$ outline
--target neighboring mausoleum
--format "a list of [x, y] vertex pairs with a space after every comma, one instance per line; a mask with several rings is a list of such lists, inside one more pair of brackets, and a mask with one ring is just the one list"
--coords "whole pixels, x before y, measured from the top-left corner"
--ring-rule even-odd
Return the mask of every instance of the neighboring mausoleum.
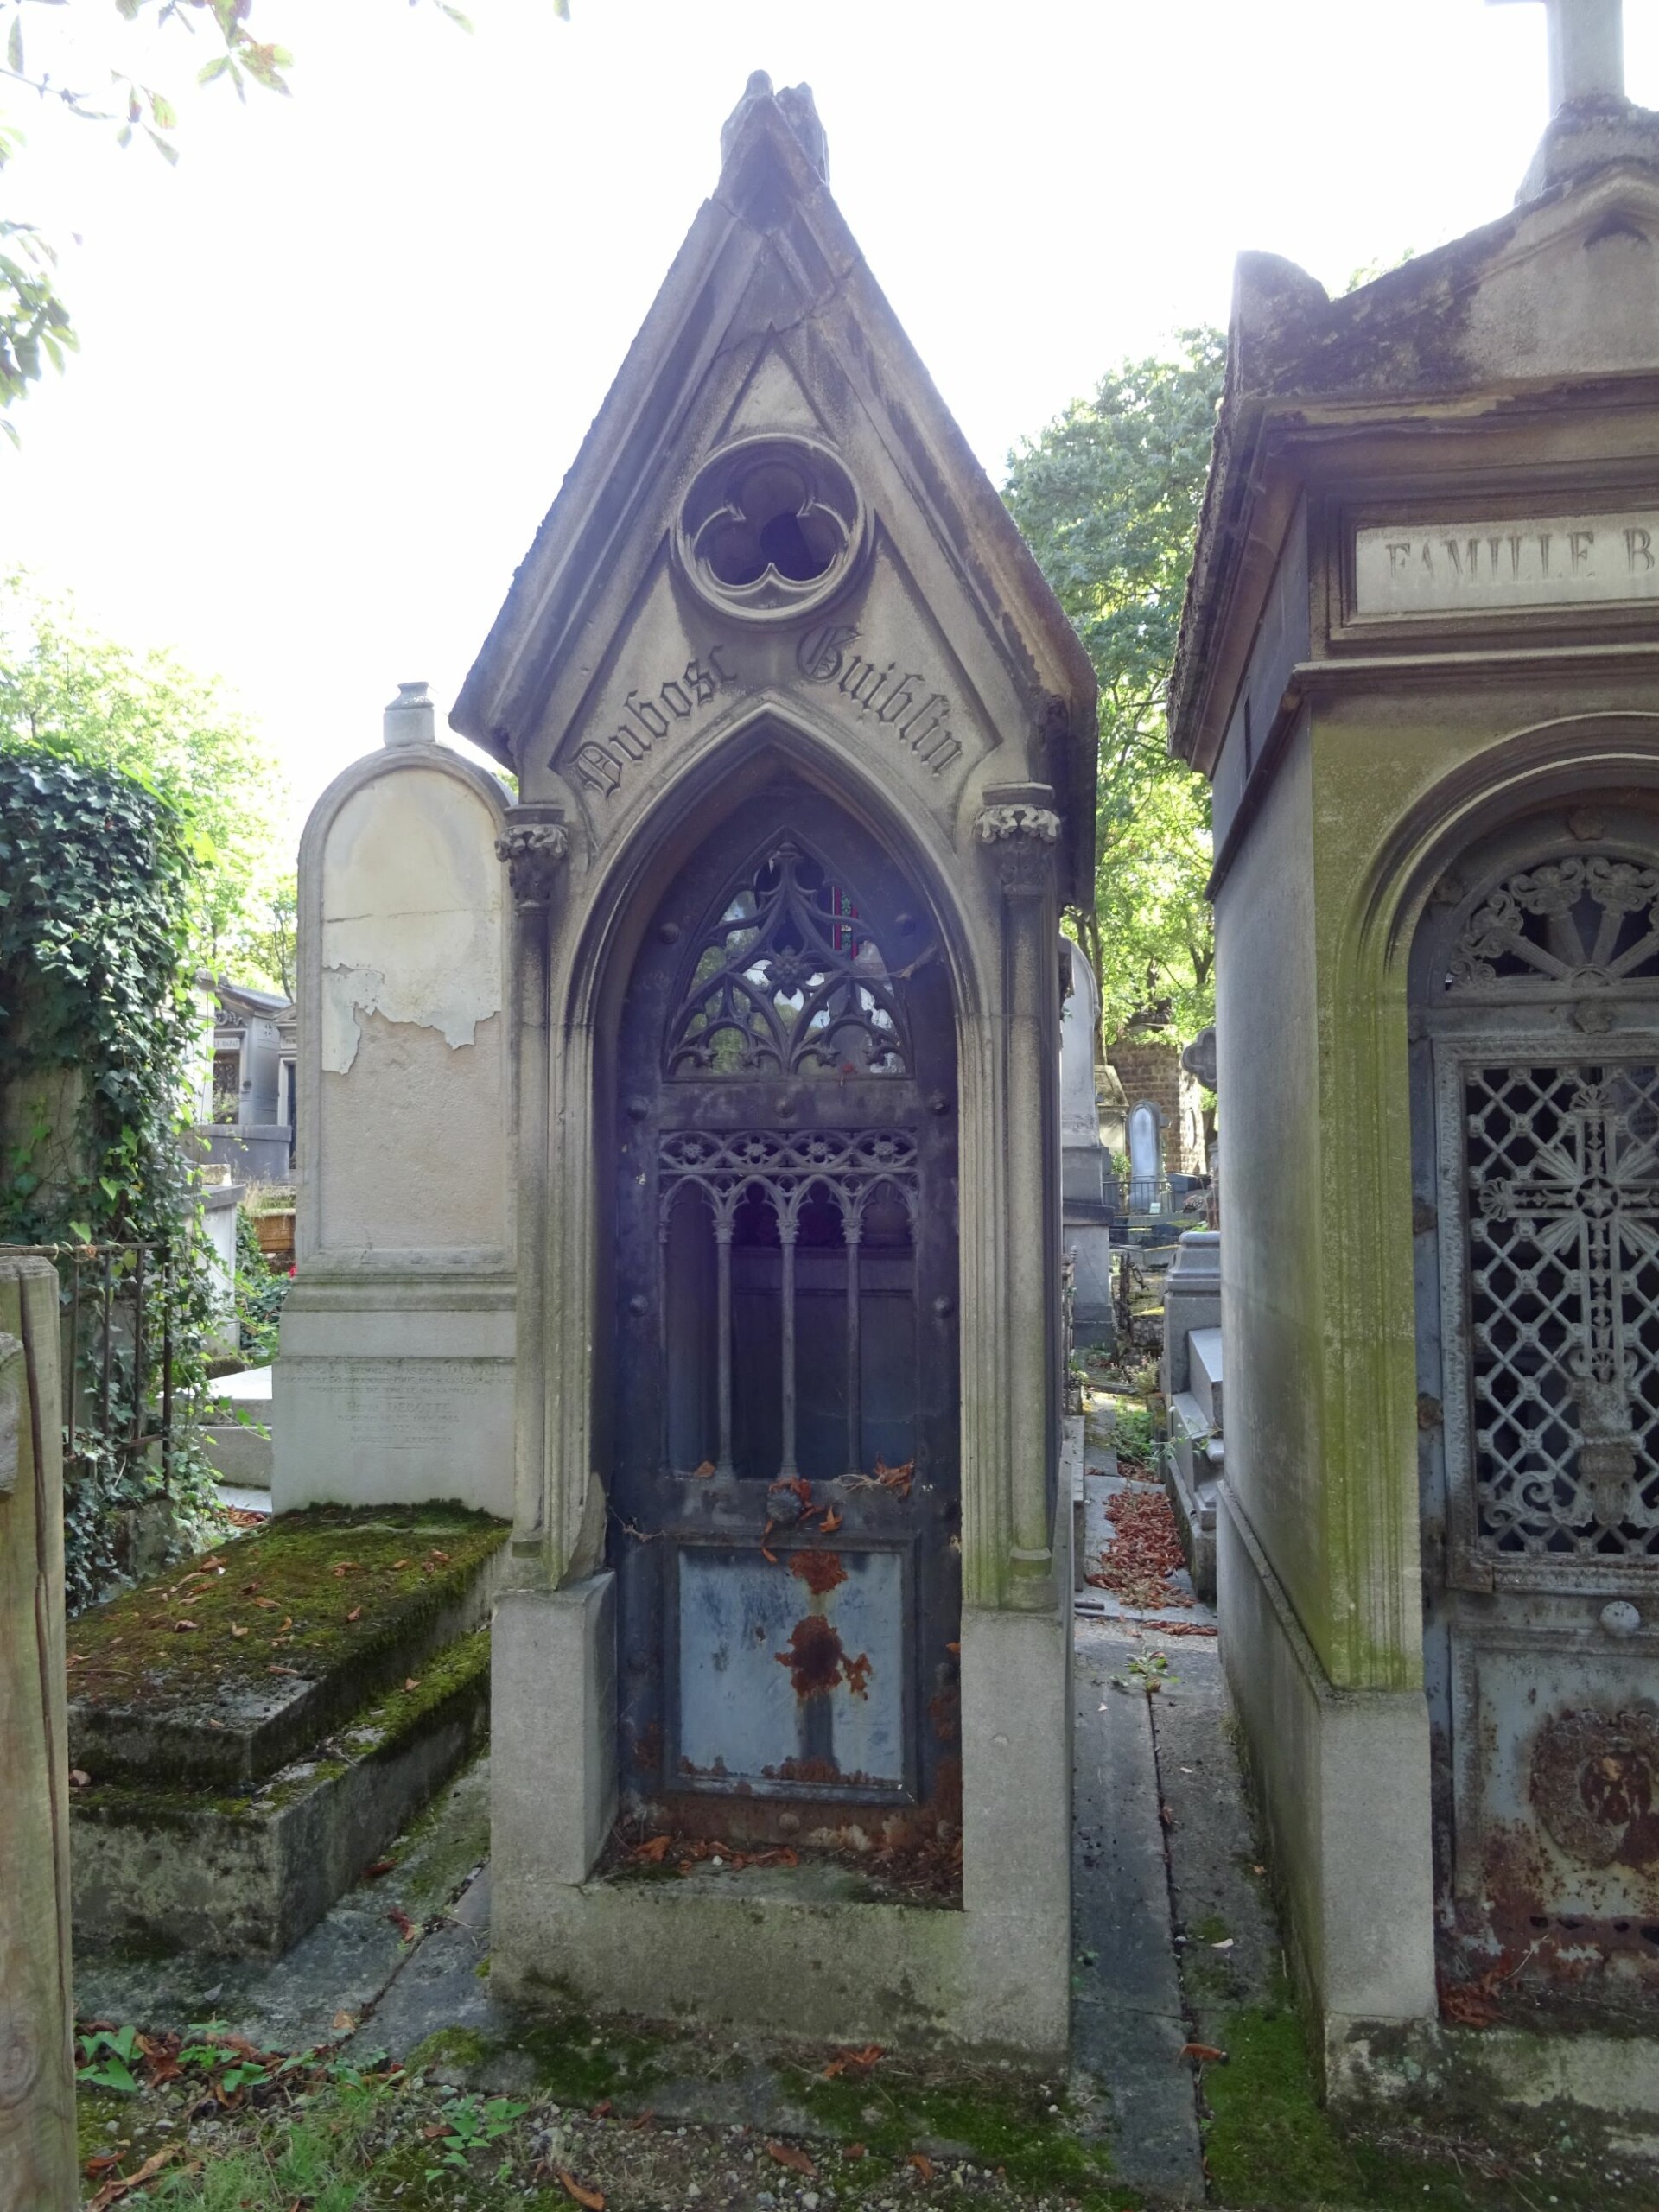
[[1659, 119], [1622, 99], [1614, 0], [1551, 0], [1557, 112], [1512, 211], [1341, 298], [1269, 255], [1240, 261], [1217, 442], [1171, 696], [1173, 744], [1214, 782], [1228, 1430], [1217, 1529], [1224, 1654], [1284, 1884], [1294, 1965], [1322, 2016], [1324, 2065], [1333, 2088], [1380, 2069], [1431, 2081], [1460, 2051], [1503, 2096], [1650, 2103], [1659, 1961]]

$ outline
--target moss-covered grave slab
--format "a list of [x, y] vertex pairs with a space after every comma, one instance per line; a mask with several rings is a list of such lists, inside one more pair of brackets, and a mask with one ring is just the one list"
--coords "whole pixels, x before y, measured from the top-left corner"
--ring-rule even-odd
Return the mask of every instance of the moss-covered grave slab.
[[504, 1555], [505, 1525], [457, 1508], [367, 1510], [321, 1508], [285, 1516], [81, 1618], [71, 1631], [72, 1863], [74, 1930], [79, 1947], [277, 1957], [321, 1917], [484, 1738], [488, 1726], [488, 1611]]
[[125, 1592], [71, 1623], [69, 1669], [71, 1763], [96, 1783], [125, 1781], [235, 1791], [273, 1775], [485, 1619], [499, 1576], [507, 1524], [459, 1508], [372, 1509], [319, 1508], [288, 1515], [168, 1574]]

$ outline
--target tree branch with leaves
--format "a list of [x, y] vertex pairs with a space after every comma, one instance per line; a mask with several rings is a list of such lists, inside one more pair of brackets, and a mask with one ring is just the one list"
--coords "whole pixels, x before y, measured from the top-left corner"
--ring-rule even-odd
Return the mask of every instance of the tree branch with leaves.
[[1010, 456], [1003, 497], [1090, 655], [1101, 686], [1096, 897], [1078, 931], [1101, 985], [1103, 1043], [1147, 1003], [1169, 998], [1178, 1028], [1189, 1037], [1213, 1016], [1213, 927], [1203, 892], [1211, 863], [1208, 785], [1168, 753], [1166, 715], [1168, 678], [1213, 435], [1225, 349], [1222, 333], [1203, 327], [1180, 333], [1172, 357], [1124, 364]]

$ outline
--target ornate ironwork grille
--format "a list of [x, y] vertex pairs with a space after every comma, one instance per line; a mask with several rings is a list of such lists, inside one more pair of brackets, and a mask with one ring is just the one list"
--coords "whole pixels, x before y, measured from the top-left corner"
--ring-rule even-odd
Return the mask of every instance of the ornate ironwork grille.
[[[1659, 871], [1637, 853], [1592, 849], [1607, 825], [1589, 810], [1513, 824], [1446, 878], [1413, 958], [1421, 1030], [1414, 1053], [1421, 1446], [1427, 1579], [1424, 1663], [1431, 1720], [1442, 1974], [1449, 1985], [1500, 1973], [1504, 1992], [1554, 1980], [1554, 2003], [1592, 2004], [1659, 1980], [1659, 1827], [1652, 1821], [1659, 1713], [1653, 1701], [1659, 1565]], [[1633, 845], [1651, 830], [1632, 809], [1620, 820]]]
[[1464, 1074], [1471, 1201], [1468, 1246], [1479, 1544], [1499, 1558], [1608, 1559], [1659, 1556], [1659, 1465], [1653, 1450], [1659, 1407], [1659, 1071], [1653, 1065], [1593, 1062], [1571, 1065], [1471, 1067]]

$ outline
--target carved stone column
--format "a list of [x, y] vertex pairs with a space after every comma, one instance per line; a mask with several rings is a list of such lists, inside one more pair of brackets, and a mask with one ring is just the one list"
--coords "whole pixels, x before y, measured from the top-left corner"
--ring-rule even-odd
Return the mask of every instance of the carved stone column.
[[509, 810], [507, 830], [496, 842], [497, 856], [507, 866], [514, 911], [513, 969], [517, 1014], [513, 1051], [517, 1175], [514, 1551], [522, 1556], [537, 1555], [545, 1545], [548, 1522], [545, 1490], [547, 1242], [549, 1170], [549, 943], [551, 906], [569, 853], [569, 834], [561, 806], [528, 803]]
[[1058, 1217], [1056, 1188], [1058, 995], [1054, 987], [1055, 864], [1060, 823], [1046, 785], [1021, 785], [989, 790], [975, 824], [976, 836], [993, 855], [1001, 884], [1005, 912], [1005, 1076], [1007, 1211], [1004, 1233], [1012, 1522], [1009, 1596], [1017, 1606], [1045, 1611], [1057, 1600], [1052, 1540], [1051, 1476], [1056, 1451], [1054, 1387]]

